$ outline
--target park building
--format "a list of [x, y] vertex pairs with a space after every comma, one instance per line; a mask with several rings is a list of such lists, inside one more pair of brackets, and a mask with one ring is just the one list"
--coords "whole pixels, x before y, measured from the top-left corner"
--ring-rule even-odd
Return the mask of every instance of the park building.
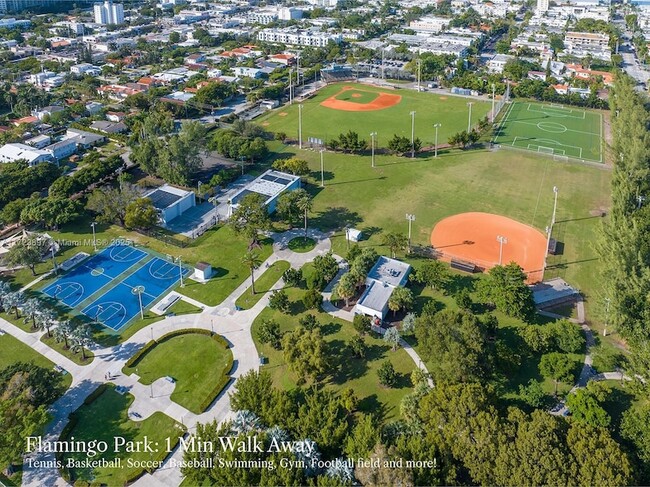
[[273, 213], [276, 207], [278, 198], [283, 192], [296, 190], [301, 187], [300, 177], [279, 171], [272, 170], [268, 170], [262, 174], [231, 196], [228, 201], [229, 205], [229, 217], [237, 207], [242, 198], [249, 194], [256, 193], [262, 195], [265, 199], [265, 205], [269, 213]]
[[145, 194], [144, 197], [150, 199], [154, 207], [158, 213], [160, 222], [162, 226], [166, 226], [172, 220], [180, 216], [188, 210], [196, 206], [195, 192], [180, 189], [166, 184]]
[[386, 316], [389, 310], [388, 303], [395, 288], [405, 286], [411, 271], [411, 266], [404, 262], [383, 256], [380, 256], [375, 264], [369, 272], [366, 279], [366, 288], [355, 307], [355, 312], [361, 314], [372, 316], [383, 320]]

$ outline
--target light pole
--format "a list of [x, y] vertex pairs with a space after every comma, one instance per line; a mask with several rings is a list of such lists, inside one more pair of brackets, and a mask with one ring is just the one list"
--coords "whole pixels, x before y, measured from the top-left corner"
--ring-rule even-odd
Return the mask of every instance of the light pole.
[[53, 271], [56, 275], [58, 271], [57, 264], [55, 258], [55, 254], [54, 249], [55, 243], [53, 240], [50, 248], [51, 252], [51, 256], [53, 264]]
[[201, 200], [201, 190], [202, 182], [199, 180], [197, 184], [197, 191], [199, 198], [200, 202]]
[[91, 224], [93, 235], [93, 243], [94, 251], [97, 252], [96, 235], [96, 230], [95, 228], [97, 223], [96, 222], [92, 222]]
[[321, 178], [321, 188], [324, 188], [324, 161], [323, 157], [324, 149], [320, 149], [320, 158]]
[[371, 167], [374, 168], [375, 166], [375, 137], [377, 136], [377, 132], [372, 132], [370, 133], [371, 139]]
[[[143, 305], [142, 301], [142, 297], [141, 297], [143, 290], [142, 286], [138, 286], [134, 288], [134, 290], [138, 296], [139, 306], [141, 319], [144, 319]], [[153, 335], [153, 330], [152, 333]]]
[[298, 105], [299, 111], [299, 135], [298, 133], [299, 141], [299, 149], [302, 149], [302, 111], [303, 105], [302, 103]]
[[492, 109], [491, 122], [494, 123], [495, 119], [495, 83], [492, 83]]
[[347, 225], [345, 226], [346, 238], [346, 243], [347, 249], [349, 252], [350, 247], [349, 240], [349, 229], [350, 229], [349, 225]]
[[502, 261], [503, 247], [504, 244], [507, 244], [507, 238], [504, 236], [498, 235], [496, 238], [499, 243], [500, 243], [499, 258], [499, 265], [502, 265]]
[[181, 256], [175, 257], [169, 256], [171, 259], [173, 263], [178, 263], [179, 269], [180, 283], [180, 287], [183, 288], [184, 286], [183, 275], [182, 260]]
[[611, 302], [610, 298], [605, 298], [606, 308], [606, 313], [605, 326], [603, 332], [603, 336], [607, 336], [607, 329], [609, 312], [610, 300]]
[[417, 77], [417, 91], [420, 92], [421, 90], [421, 59], [418, 58], [417, 61], [417, 70], [418, 68]]
[[438, 130], [441, 126], [441, 123], [436, 123], [434, 124], [435, 132], [435, 138], [434, 153], [434, 157], [437, 158], [438, 154]]
[[414, 158], [414, 135], [415, 117], [416, 111], [412, 111], [410, 112], [411, 118], [411, 150], [411, 157]]
[[411, 244], [412, 227], [412, 223], [416, 218], [414, 214], [408, 214], [407, 212], [406, 217], [407, 222], [408, 220], [408, 251], [410, 254]]
[[638, 196], [637, 197], [637, 209], [640, 209], [642, 205], [646, 198], [645, 197], [645, 196], [640, 195]]
[[290, 68], [289, 77], [289, 101], [290, 105], [293, 104], [293, 98], [292, 94], [293, 92], [292, 81], [293, 75], [292, 77], [293, 69], [294, 68]]
[[473, 102], [469, 102], [467, 103], [469, 110], [468, 119], [468, 123], [467, 132], [469, 133], [471, 130], [471, 120], [472, 108]]

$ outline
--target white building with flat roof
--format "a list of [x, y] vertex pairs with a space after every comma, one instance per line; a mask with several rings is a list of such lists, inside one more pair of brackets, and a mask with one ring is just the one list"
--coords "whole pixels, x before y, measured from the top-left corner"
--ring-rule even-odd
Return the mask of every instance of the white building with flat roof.
[[261, 195], [265, 198], [265, 205], [269, 213], [273, 213], [276, 207], [277, 199], [282, 193], [300, 188], [300, 177], [279, 171], [272, 170], [268, 170], [230, 197], [228, 202], [230, 206], [229, 215], [232, 215], [232, 211], [237, 208], [240, 200], [247, 195], [255, 193]]
[[388, 312], [388, 303], [394, 289], [398, 287], [403, 287], [406, 283], [411, 270], [411, 266], [404, 262], [381, 255], [375, 264], [368, 274], [366, 280], [366, 289], [358, 301], [355, 307], [355, 312], [361, 314], [367, 315], [379, 318], [383, 320]]
[[36, 148], [25, 144], [17, 143], [8, 143], [1, 147], [0, 148], [0, 163], [4, 163], [15, 162], [21, 160], [25, 160], [31, 166], [35, 165], [42, 162], [47, 162], [52, 160], [52, 156], [48, 151]]
[[181, 215], [186, 211], [196, 205], [195, 196], [195, 192], [183, 190], [166, 184], [155, 189], [144, 195], [145, 198], [149, 198], [158, 213], [162, 225], [164, 226], [173, 219]]

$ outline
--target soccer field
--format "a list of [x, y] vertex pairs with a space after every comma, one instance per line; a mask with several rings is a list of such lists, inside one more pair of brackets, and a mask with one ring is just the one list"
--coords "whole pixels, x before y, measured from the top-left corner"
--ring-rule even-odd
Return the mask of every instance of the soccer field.
[[600, 163], [604, 162], [603, 153], [602, 128], [602, 114], [578, 108], [559, 105], [524, 102], [514, 102], [506, 111], [503, 119], [494, 137], [493, 142], [502, 146], [511, 146], [540, 153], [562, 156]]
[[[490, 103], [463, 97], [435, 94], [404, 89], [392, 89], [356, 83], [335, 83], [322, 88], [312, 97], [303, 101], [302, 118], [302, 138], [307, 145], [309, 138], [321, 139], [324, 143], [348, 130], [356, 131], [360, 137], [369, 140], [371, 132], [377, 132], [377, 146], [384, 146], [396, 134], [411, 138], [411, 111], [415, 111], [415, 136], [420, 138], [424, 145], [433, 145], [435, 136], [434, 124], [440, 123], [438, 142], [443, 145], [451, 135], [467, 129], [469, 114], [468, 102], [472, 102], [471, 111], [472, 127], [486, 116], [491, 107]], [[285, 132], [290, 139], [297, 139], [299, 108], [297, 101], [292, 105], [282, 106], [256, 120], [264, 129], [274, 132]]]

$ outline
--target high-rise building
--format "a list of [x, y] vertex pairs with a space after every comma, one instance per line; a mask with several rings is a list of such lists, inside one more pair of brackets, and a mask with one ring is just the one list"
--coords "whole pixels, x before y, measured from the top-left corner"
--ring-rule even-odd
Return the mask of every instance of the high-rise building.
[[537, 12], [539, 13], [543, 13], [548, 11], [549, 7], [549, 0], [537, 0]]
[[124, 21], [124, 13], [122, 4], [113, 4], [111, 0], [107, 0], [102, 4], [95, 4], [94, 7], [95, 23], [106, 25], [113, 24], [122, 24]]

